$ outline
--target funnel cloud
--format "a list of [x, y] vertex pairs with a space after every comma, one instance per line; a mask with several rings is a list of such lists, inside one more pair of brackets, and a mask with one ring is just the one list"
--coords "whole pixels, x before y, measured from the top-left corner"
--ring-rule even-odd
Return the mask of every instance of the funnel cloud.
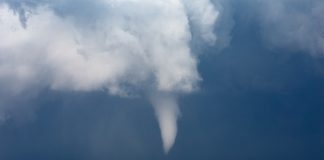
[[[321, 159], [306, 155], [323, 155], [318, 148], [323, 148], [323, 109], [324, 73], [324, 1], [319, 0], [131, 0], [0, 0], [0, 159], [10, 160], [21, 159], [109, 159], [144, 159], [146, 158], [130, 156], [132, 151], [135, 155], [153, 154], [147, 159], [166, 159], [189, 159], [194, 158], [213, 159], [266, 159], [270, 157], [277, 159]], [[56, 156], [56, 152], [62, 154], [62, 158]], [[182, 135], [176, 135], [181, 128]], [[183, 127], [178, 128], [178, 122]], [[183, 118], [180, 122], [181, 113]]]
[[[100, 90], [104, 90], [113, 95], [118, 95], [127, 97], [145, 92], [154, 94], [151, 99], [160, 127], [165, 152], [169, 151], [174, 143], [177, 130], [177, 119], [179, 111], [175, 95], [191, 92], [195, 90], [200, 79], [197, 69], [197, 55], [192, 52], [190, 45], [194, 32], [205, 42], [212, 45], [217, 42], [217, 37], [214, 33], [214, 26], [217, 20], [219, 13], [213, 3], [208, 0], [197, 1], [193, 0], [105, 0], [57, 1], [38, 0], [30, 1], [12, 1], [8, 0], [0, 2], [0, 62], [0, 85], [4, 86], [3, 93], [19, 96], [30, 91], [36, 92], [44, 88], [49, 88], [53, 90], [86, 92]], [[0, 111], [4, 114], [12, 109], [4, 104], [0, 104]], [[1, 102], [5, 102], [7, 98], [5, 96]], [[1, 121], [7, 119], [2, 116]]]
[[155, 94], [152, 98], [151, 96], [151, 101], [153, 105], [155, 110], [156, 116], [158, 120], [161, 132], [161, 134], [163, 142], [163, 146], [165, 153], [168, 153], [171, 148], [175, 142], [176, 137], [177, 133], [177, 120], [180, 113], [178, 105], [175, 96], [161, 93], [159, 94]]

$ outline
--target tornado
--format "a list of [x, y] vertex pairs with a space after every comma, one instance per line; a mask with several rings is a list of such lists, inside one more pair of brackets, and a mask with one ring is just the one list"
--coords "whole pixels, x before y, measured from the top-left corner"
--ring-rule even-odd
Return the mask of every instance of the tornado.
[[[211, 45], [217, 41], [217, 37], [213, 31], [219, 12], [211, 1], [206, 0], [92, 0], [72, 1], [68, 0], [52, 1], [44, 0], [20, 1], [2, 0], [0, 4], [0, 84], [2, 88], [0, 95], [8, 95], [6, 99], [10, 99], [11, 95], [18, 97], [30, 92], [38, 92], [45, 88], [62, 91], [89, 92], [103, 90], [112, 95], [126, 97], [130, 95], [138, 95], [152, 93], [149, 98], [154, 108], [161, 132], [164, 151], [168, 153], [174, 144], [177, 134], [177, 121], [180, 113], [177, 101], [177, 96], [194, 92], [198, 87], [201, 78], [198, 72], [198, 54], [192, 51], [191, 42], [195, 36]], [[0, 120], [5, 121], [2, 115], [8, 115], [2, 104], [4, 98], [0, 98]]]

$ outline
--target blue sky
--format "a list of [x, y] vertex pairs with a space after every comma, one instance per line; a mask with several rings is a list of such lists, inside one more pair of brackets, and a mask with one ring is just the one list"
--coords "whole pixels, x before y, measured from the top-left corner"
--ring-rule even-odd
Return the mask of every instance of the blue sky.
[[[54, 2], [41, 0], [22, 3], [15, 1], [0, 1], [2, 6], [11, 6], [0, 13], [1, 22], [6, 27], [22, 27], [22, 31], [18, 33], [11, 30], [0, 31], [0, 35], [17, 35], [22, 37], [1, 37], [0, 54], [0, 84], [3, 89], [0, 93], [0, 159], [8, 160], [33, 159], [60, 159], [64, 160], [113, 159], [119, 160], [138, 159], [160, 159], [189, 160], [193, 159], [216, 160], [247, 159], [284, 160], [289, 159], [304, 160], [308, 159], [317, 160], [323, 159], [324, 139], [324, 58], [324, 26], [324, 3], [317, 0], [276, 0], [271, 3], [253, 0], [239, 1], [204, 1], [200, 3], [193, 1], [180, 1], [186, 9], [180, 13], [176, 4], [166, 1], [166, 5], [159, 6], [144, 0], [125, 7], [128, 1], [116, 3], [117, 9], [108, 10], [103, 1], [63, 1]], [[163, 136], [163, 121], [174, 117], [178, 117], [175, 141], [167, 154], [165, 146], [168, 142], [171, 124], [166, 121], [166, 131]], [[70, 41], [70, 31], [76, 34], [77, 53], [83, 55], [86, 60], [80, 59], [73, 56], [74, 41]], [[156, 108], [169, 105], [174, 106], [161, 112]], [[17, 21], [1, 16], [1, 14], [12, 14]], [[169, 28], [174, 29], [176, 34], [169, 37]], [[170, 14], [164, 14], [163, 6], [170, 9]], [[159, 10], [153, 17], [151, 7]], [[111, 23], [125, 33], [111, 28]], [[142, 23], [149, 25], [149, 29], [141, 28]], [[154, 28], [155, 24], [161, 25], [158, 31]], [[53, 37], [47, 38], [36, 33], [40, 33]], [[139, 13], [138, 8], [148, 9]], [[199, 21], [196, 17], [206, 17]], [[214, 6], [210, 11], [206, 7]], [[99, 43], [106, 39], [108, 43]], [[33, 27], [42, 28], [34, 31]], [[197, 12], [191, 10], [196, 6]], [[141, 52], [142, 49], [152, 53]], [[175, 112], [179, 106], [180, 113]], [[47, 31], [53, 29], [53, 34]], [[21, 71], [21, 66], [27, 67]], [[107, 12], [112, 15], [104, 16]], [[108, 34], [102, 37], [101, 33]]]

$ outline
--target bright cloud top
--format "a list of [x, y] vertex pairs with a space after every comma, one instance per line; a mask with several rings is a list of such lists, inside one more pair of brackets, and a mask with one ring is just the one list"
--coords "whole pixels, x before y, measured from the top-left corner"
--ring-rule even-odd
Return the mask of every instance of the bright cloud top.
[[[195, 25], [195, 30], [200, 34], [202, 39], [211, 44], [216, 41], [216, 35], [212, 32], [219, 14], [214, 5], [208, 0], [112, 0], [49, 1], [45, 0], [33, 1], [8, 1], [0, 4], [0, 85], [5, 89], [1, 91], [15, 95], [28, 90], [36, 90], [46, 87], [58, 90], [90, 91], [103, 89], [112, 94], [121, 95], [127, 95], [138, 90], [155, 94], [151, 99], [155, 107], [163, 138], [165, 152], [173, 145], [176, 133], [177, 105], [174, 95], [193, 91], [200, 78], [198, 73], [196, 56], [192, 53], [189, 45], [192, 35], [192, 28], [189, 24]], [[5, 109], [4, 104], [0, 102], [0, 111]]]

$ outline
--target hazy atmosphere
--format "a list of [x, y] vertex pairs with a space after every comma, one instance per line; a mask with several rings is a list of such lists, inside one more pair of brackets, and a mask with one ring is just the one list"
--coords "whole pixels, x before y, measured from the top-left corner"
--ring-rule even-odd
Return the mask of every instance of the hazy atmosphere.
[[324, 0], [126, 0], [0, 0], [0, 160], [32, 160], [36, 159], [53, 160], [198, 160], [288, 160], [324, 160]]

